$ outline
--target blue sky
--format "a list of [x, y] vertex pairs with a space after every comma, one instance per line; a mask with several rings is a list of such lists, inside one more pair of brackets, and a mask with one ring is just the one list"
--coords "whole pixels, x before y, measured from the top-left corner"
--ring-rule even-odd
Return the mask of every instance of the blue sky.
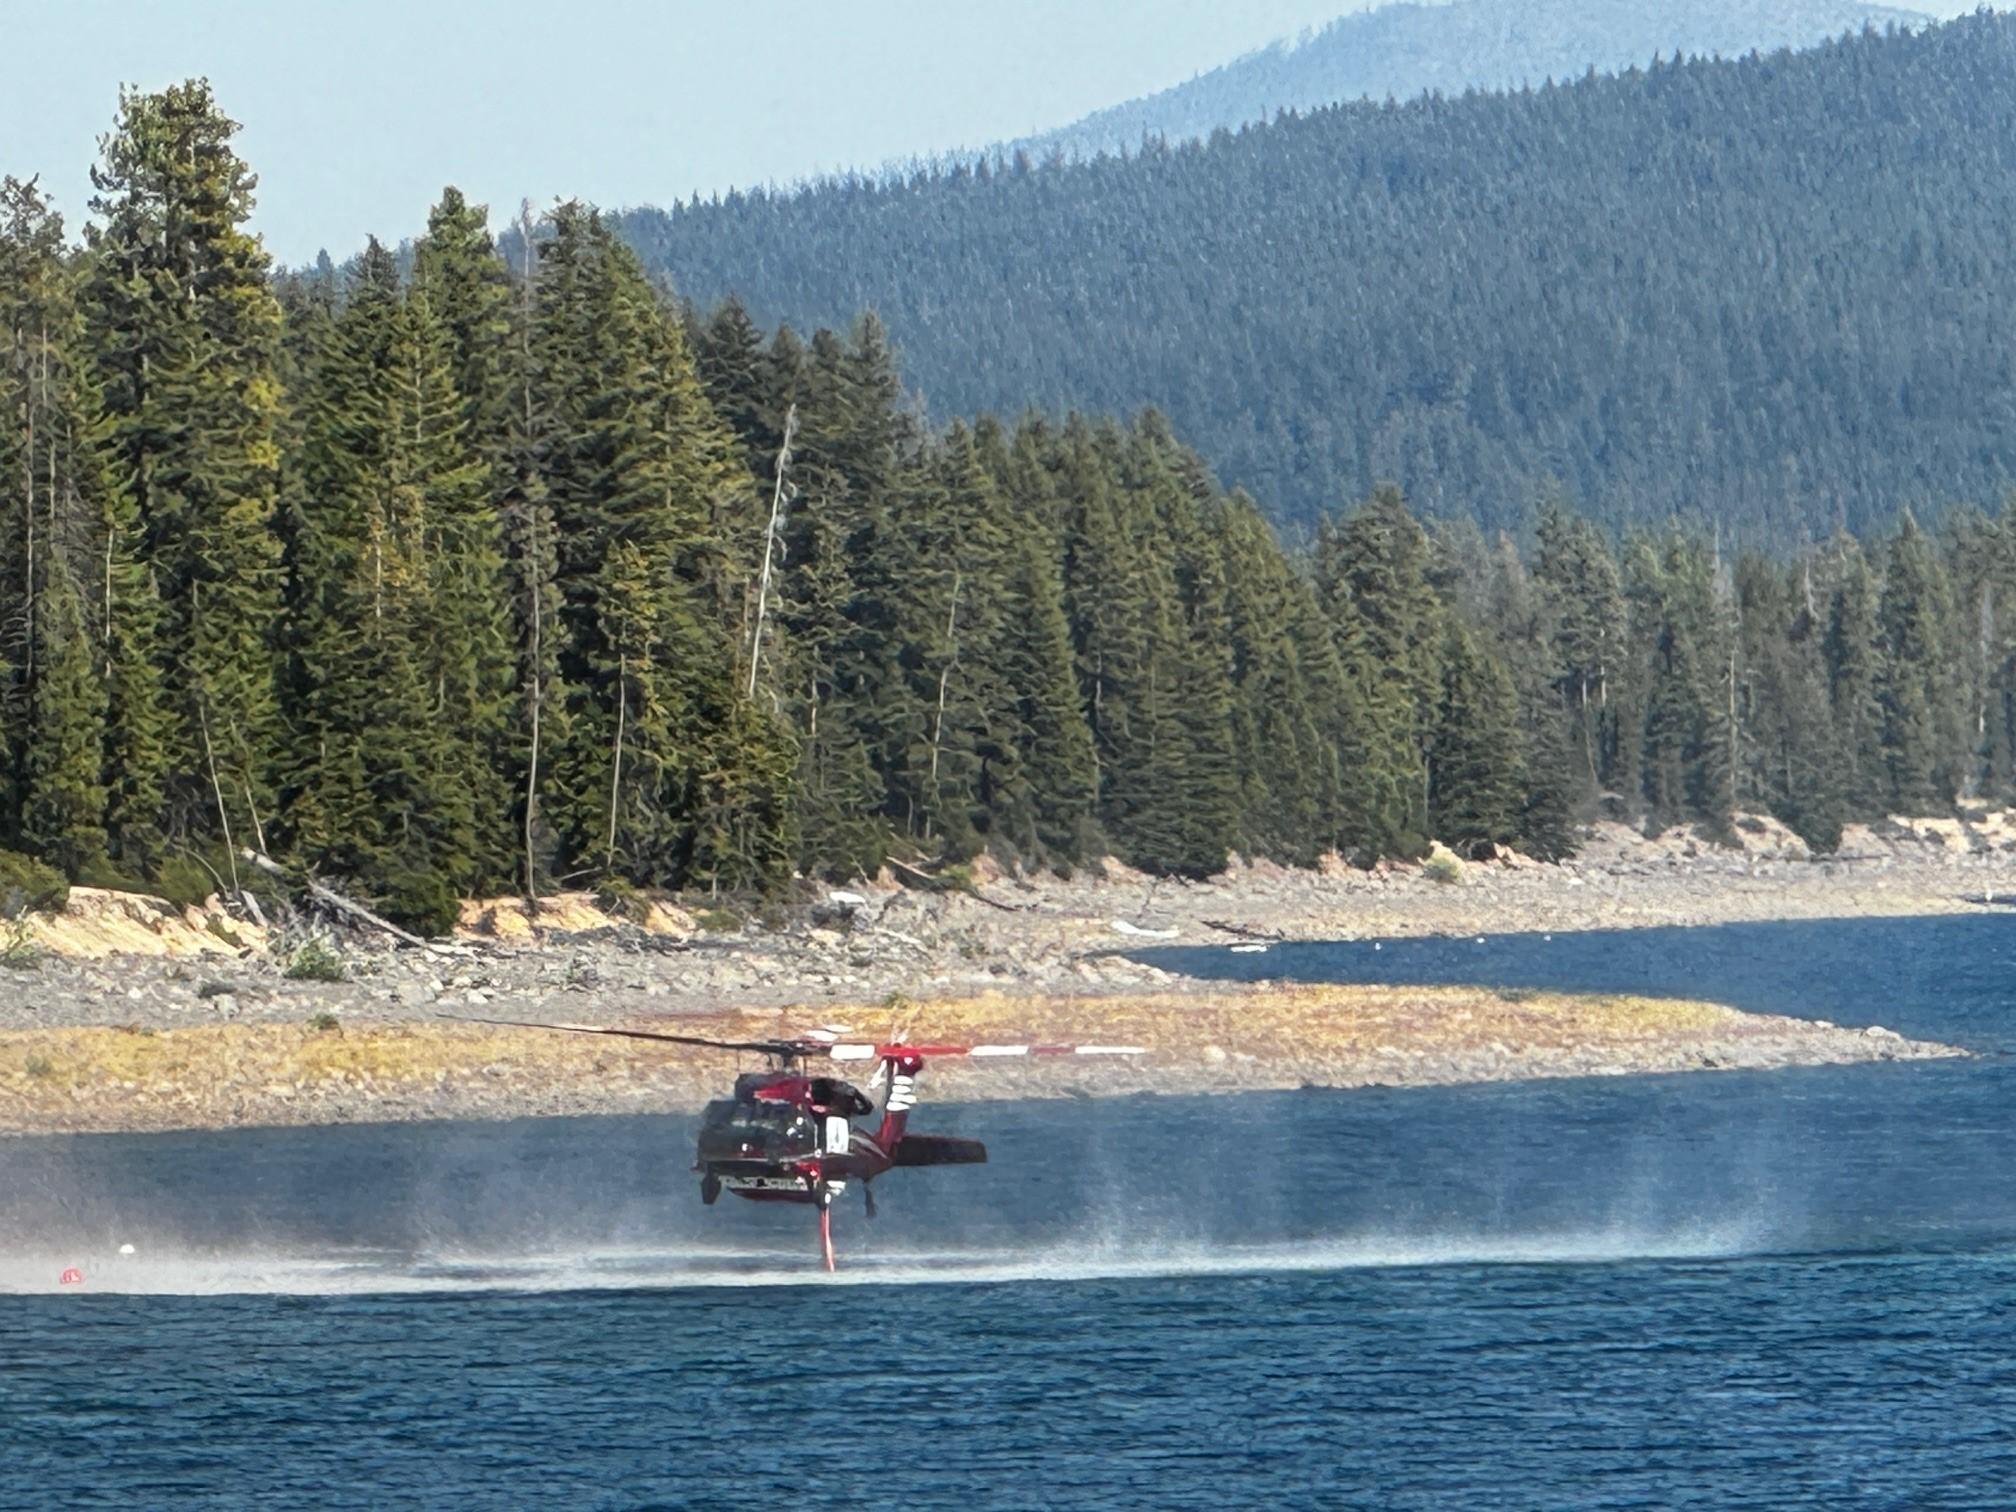
[[0, 172], [39, 173], [72, 224], [82, 219], [97, 136], [109, 127], [120, 82], [151, 86], [205, 74], [243, 130], [240, 145], [261, 178], [256, 225], [281, 260], [304, 261], [325, 245], [340, 258], [372, 231], [391, 241], [416, 232], [441, 185], [452, 181], [504, 219], [520, 200], [576, 195], [607, 205], [647, 203], [1022, 135], [1179, 80], [1251, 48], [1356, 7], [1348, 0], [833, 0], [351, 0], [341, 5], [273, 5], [242, 0], [13, 0], [5, 30], [16, 65], [0, 98]]
[[[1366, 0], [651, 0], [356, 0], [341, 5], [283, 6], [239, 0], [11, 0], [4, 35], [15, 64], [0, 99], [0, 172], [41, 175], [74, 227], [83, 217], [96, 138], [110, 125], [120, 82], [152, 87], [202, 73], [243, 128], [240, 145], [261, 178], [256, 226], [282, 261], [305, 262], [324, 246], [341, 258], [373, 232], [392, 242], [416, 232], [441, 185], [452, 182], [504, 219], [524, 196], [539, 205], [573, 194], [608, 206], [647, 203], [1024, 135], [1187, 78], [1237, 54], [1364, 5]], [[1958, 12], [1962, 0], [1920, 0], [1921, 8]]]

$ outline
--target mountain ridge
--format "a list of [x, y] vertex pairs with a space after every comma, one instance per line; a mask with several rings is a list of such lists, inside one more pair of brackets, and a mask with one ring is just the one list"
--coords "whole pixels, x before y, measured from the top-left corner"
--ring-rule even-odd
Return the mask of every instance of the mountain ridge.
[[1760, 16], [1753, 0], [1688, 0], [1652, 18], [1636, 0], [1452, 0], [1446, 3], [1399, 2], [1348, 15], [1253, 51], [1163, 90], [1110, 106], [1053, 130], [1008, 142], [994, 154], [1080, 157], [1136, 148], [1147, 138], [1177, 143], [1270, 118], [1277, 113], [1363, 99], [1405, 101], [1427, 92], [1460, 93], [1468, 89], [1512, 89], [1645, 65], [1655, 57], [1721, 56], [1813, 45], [1871, 25], [1925, 26], [1933, 19], [1918, 11], [1851, 0], [1791, 0]]
[[649, 264], [702, 307], [736, 293], [759, 323], [813, 328], [877, 308], [906, 357], [906, 374], [940, 413], [1079, 407], [1110, 414], [1160, 406], [1228, 482], [1250, 489], [1280, 523], [1300, 528], [1390, 479], [1428, 510], [1516, 526], [1535, 499], [1555, 492], [1618, 524], [1680, 515], [1725, 521], [1784, 543], [1887, 521], [1902, 505], [2000, 497], [2016, 443], [2016, 314], [2002, 294], [2016, 278], [2016, 17], [1982, 14], [1917, 31], [1855, 36], [1803, 52], [1681, 63], [1527, 92], [1336, 106], [1191, 144], [1055, 167], [981, 165], [617, 215], [617, 225]]

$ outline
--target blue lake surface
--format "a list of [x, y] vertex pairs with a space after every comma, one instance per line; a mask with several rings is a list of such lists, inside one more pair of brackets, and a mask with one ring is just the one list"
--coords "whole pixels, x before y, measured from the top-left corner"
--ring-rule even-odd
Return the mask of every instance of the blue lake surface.
[[697, 1201], [687, 1119], [653, 1118], [11, 1141], [0, 1155], [0, 1505], [695, 1507], [819, 1502], [964, 1507], [1999, 1507], [2016, 1505], [2016, 1060], [2016, 917], [1979, 917], [1279, 948], [1263, 956], [1165, 950], [1157, 962], [1198, 973], [1676, 992], [1957, 1041], [1988, 1052], [1974, 1061], [1455, 1088], [942, 1107], [925, 1104], [919, 1126], [987, 1139], [987, 1168], [897, 1173], [869, 1225], [851, 1197], [838, 1221], [844, 1273], [814, 1274], [806, 1215]]

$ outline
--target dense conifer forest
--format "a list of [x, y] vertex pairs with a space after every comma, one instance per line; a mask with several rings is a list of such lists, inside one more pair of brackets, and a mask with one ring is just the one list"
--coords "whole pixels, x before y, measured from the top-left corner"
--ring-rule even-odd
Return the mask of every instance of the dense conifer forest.
[[807, 327], [878, 309], [916, 386], [941, 415], [1033, 405], [1120, 414], [1155, 404], [1227, 484], [1246, 488], [1299, 538], [1327, 514], [1390, 479], [1427, 514], [1474, 517], [1485, 529], [1528, 527], [1531, 502], [1551, 491], [1613, 528], [1680, 517], [1778, 550], [1894, 523], [1899, 507], [1999, 500], [2016, 454], [2016, 72], [2016, 16], [1980, 15], [1921, 32], [1861, 35], [1802, 53], [1673, 63], [1541, 90], [1322, 109], [1188, 145], [1047, 168], [1020, 161], [625, 213], [618, 224], [648, 265], [702, 303], [736, 292], [757, 319]]
[[1253, 498], [1225, 488], [1155, 409], [1120, 420], [1030, 411], [927, 425], [907, 400], [888, 333], [871, 313], [837, 330], [762, 332], [734, 301], [699, 310], [666, 296], [605, 217], [574, 203], [520, 226], [515, 260], [499, 254], [483, 211], [446, 190], [405, 266], [375, 242], [342, 275], [276, 276], [246, 222], [256, 185], [206, 84], [123, 97], [83, 237], [73, 241], [32, 180], [0, 183], [0, 842], [78, 880], [197, 894], [234, 885], [248, 845], [343, 882], [404, 920], [438, 929], [462, 894], [571, 885], [768, 893], [798, 874], [840, 877], [991, 852], [1021, 866], [1066, 868], [1109, 852], [1157, 874], [1208, 875], [1235, 853], [1294, 862], [1508, 845], [1558, 857], [1582, 814], [1726, 827], [1739, 807], [1769, 808], [1824, 845], [1846, 819], [2011, 794], [2016, 775], [2016, 522], [1968, 513], [1768, 559], [1668, 525], [1622, 534], [1548, 503], [1529, 539], [1415, 518], [1398, 489], [1376, 485], [1285, 551]]

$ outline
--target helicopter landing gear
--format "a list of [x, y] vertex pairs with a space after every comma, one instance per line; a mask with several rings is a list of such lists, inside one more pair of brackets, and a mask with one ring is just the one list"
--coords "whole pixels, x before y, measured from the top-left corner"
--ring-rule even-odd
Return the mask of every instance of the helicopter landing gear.
[[865, 1217], [872, 1221], [876, 1216], [876, 1206], [871, 1184], [867, 1180], [863, 1180], [862, 1189], [865, 1202]]
[[722, 1191], [722, 1184], [718, 1175], [710, 1170], [704, 1173], [700, 1188], [703, 1205], [713, 1205]]

